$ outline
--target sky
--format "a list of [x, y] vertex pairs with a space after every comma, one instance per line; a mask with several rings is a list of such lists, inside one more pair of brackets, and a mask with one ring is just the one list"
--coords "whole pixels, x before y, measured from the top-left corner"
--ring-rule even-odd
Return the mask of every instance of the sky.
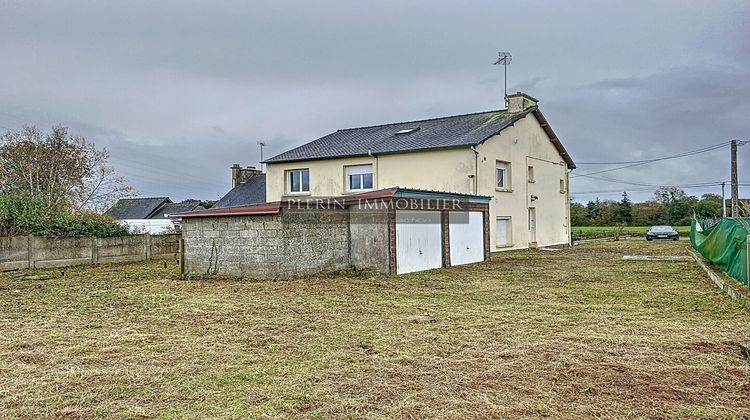
[[[260, 159], [259, 141], [264, 141], [266, 158], [343, 128], [500, 109], [504, 106], [502, 68], [491, 65], [500, 50], [512, 52], [508, 92], [523, 91], [541, 100], [538, 105], [575, 161], [582, 164], [570, 175], [574, 200], [619, 199], [623, 190], [636, 200], [649, 199], [656, 186], [716, 183], [729, 180], [729, 148], [586, 176], [591, 173], [627, 165], [591, 165], [586, 163], [631, 161], [675, 155], [738, 139], [750, 141], [750, 1], [499, 1], [241, 1], [0, 1], [0, 130], [32, 125], [47, 129], [59, 123], [110, 152], [112, 165], [142, 196], [169, 196], [175, 201], [188, 198], [217, 199], [231, 188], [230, 164], [257, 165]], [[739, 180], [750, 184], [750, 145], [739, 148]], [[689, 194], [721, 193], [718, 184], [685, 188]], [[750, 187], [741, 187], [741, 195], [750, 195]]]

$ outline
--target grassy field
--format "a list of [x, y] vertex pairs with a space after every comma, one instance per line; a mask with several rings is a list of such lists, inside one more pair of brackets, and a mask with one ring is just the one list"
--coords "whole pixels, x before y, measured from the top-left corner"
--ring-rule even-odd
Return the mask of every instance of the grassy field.
[[[584, 238], [605, 235], [615, 232], [618, 228], [617, 227], [595, 226], [586, 226], [580, 227], [572, 227], [571, 231], [573, 235], [580, 235]], [[652, 227], [650, 226], [628, 226], [623, 228], [623, 233], [631, 235], [639, 235], [644, 236], [647, 231]], [[680, 236], [689, 236], [690, 230], [690, 226], [672, 226], [676, 231], [680, 233]]]
[[354, 418], [602, 417], [740, 417], [750, 415], [750, 363], [739, 355], [738, 344], [750, 335], [750, 314], [719, 291], [693, 262], [622, 261], [623, 254], [683, 255], [688, 248], [685, 242], [622, 241], [590, 243], [559, 251], [500, 252], [487, 263], [389, 278], [345, 275], [279, 282], [248, 282], [224, 280], [184, 281], [158, 263], [66, 269], [65, 277], [42, 281], [15, 281], [5, 274], [0, 281], [0, 413], [2, 418], [76, 417], [159, 418]]

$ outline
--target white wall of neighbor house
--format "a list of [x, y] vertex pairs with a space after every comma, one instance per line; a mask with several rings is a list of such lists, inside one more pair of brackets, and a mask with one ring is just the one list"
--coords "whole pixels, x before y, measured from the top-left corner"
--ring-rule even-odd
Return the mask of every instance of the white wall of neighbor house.
[[[533, 114], [527, 116], [475, 148], [477, 153], [467, 148], [384, 154], [374, 157], [342, 158], [274, 164], [267, 164], [267, 202], [292, 197], [328, 197], [352, 193], [346, 189], [346, 165], [372, 164], [374, 176], [373, 190], [395, 186], [491, 196], [490, 211], [491, 251], [525, 248], [529, 247], [529, 207], [536, 207], [536, 245], [543, 246], [566, 244], [569, 240], [569, 200], [566, 164]], [[286, 194], [286, 170], [306, 168], [310, 171], [310, 192], [305, 194]], [[506, 190], [496, 187], [496, 170], [498, 162], [503, 162], [507, 170]], [[498, 243], [498, 218], [502, 218], [501, 227], [507, 227], [507, 243]], [[529, 166], [533, 167], [534, 181], [529, 183]], [[565, 187], [561, 191], [561, 179]], [[538, 197], [533, 202], [531, 195]]]

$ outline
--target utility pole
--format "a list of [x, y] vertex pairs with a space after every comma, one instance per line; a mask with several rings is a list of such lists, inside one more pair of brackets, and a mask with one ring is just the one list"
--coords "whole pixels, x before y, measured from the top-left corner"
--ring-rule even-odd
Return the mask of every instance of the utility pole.
[[726, 210], [725, 190], [725, 184], [724, 180], [721, 184], [721, 188], [722, 194], [721, 192], [722, 202], [722, 218], [726, 218], [727, 215]]
[[737, 164], [737, 150], [738, 140], [731, 140], [731, 218], [738, 218], [738, 187]]

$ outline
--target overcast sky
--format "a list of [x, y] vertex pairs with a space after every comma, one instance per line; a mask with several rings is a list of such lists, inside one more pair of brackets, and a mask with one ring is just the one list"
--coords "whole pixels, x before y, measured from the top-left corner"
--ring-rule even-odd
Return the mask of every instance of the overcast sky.
[[[0, 1], [0, 125], [5, 129], [31, 124], [46, 128], [61, 123], [111, 152], [112, 164], [143, 196], [166, 195], [177, 201], [185, 198], [216, 199], [230, 189], [230, 164], [258, 164], [260, 140], [267, 142], [266, 158], [341, 128], [481, 111], [502, 108], [502, 70], [492, 64], [499, 50], [512, 52], [508, 91], [522, 90], [540, 99], [540, 107], [574, 159], [580, 162], [623, 161], [665, 156], [706, 147], [734, 138], [750, 140], [750, 3], [746, 1], [631, 1], [627, 2], [575, 1], [459, 1], [233, 1]], [[729, 180], [729, 148], [603, 174], [608, 180], [573, 177], [572, 191], [579, 202], [594, 198], [619, 199], [619, 191], [628, 190], [635, 199], [650, 198], [651, 185], [682, 185]], [[750, 145], [740, 149], [740, 181], [750, 183]], [[574, 174], [599, 171], [616, 166], [580, 165]], [[718, 186], [687, 189], [690, 194], [720, 193]], [[613, 182], [620, 179], [642, 186]]]

